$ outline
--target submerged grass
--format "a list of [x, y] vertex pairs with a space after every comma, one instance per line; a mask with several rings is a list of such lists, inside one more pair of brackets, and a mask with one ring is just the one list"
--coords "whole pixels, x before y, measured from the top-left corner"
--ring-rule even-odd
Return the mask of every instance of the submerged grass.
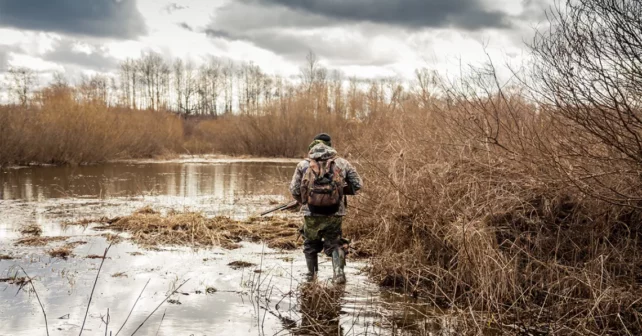
[[64, 241], [70, 237], [62, 236], [48, 236], [44, 237], [36, 236], [26, 237], [18, 239], [15, 243], [16, 245], [33, 246], [45, 246], [52, 242]]
[[[270, 248], [285, 249], [293, 249], [301, 244], [298, 235], [299, 220], [292, 218], [271, 217], [267, 218], [251, 218], [244, 221], [240, 221], [225, 217], [206, 217], [202, 213], [192, 212], [181, 213], [172, 211], [164, 215], [150, 208], [137, 209], [133, 214], [112, 220], [106, 219], [102, 225], [95, 228], [99, 230], [109, 230], [127, 233], [131, 239], [137, 243], [146, 247], [155, 247], [161, 245], [190, 246], [196, 247], [217, 246], [232, 249], [240, 247], [239, 243], [243, 240], [254, 242], [264, 241]], [[116, 239], [116, 235], [107, 233], [109, 239]]]
[[39, 236], [42, 234], [42, 229], [39, 225], [35, 223], [31, 223], [24, 226], [20, 229], [20, 233], [24, 235]]
[[244, 268], [256, 266], [256, 264], [244, 261], [235, 261], [228, 263], [228, 267], [229, 265], [232, 269], [236, 270]]
[[339, 335], [344, 334], [340, 324], [340, 318], [344, 288], [343, 286], [328, 286], [316, 281], [301, 284], [298, 288], [296, 295], [301, 315], [301, 321], [299, 325], [290, 329], [295, 335]]
[[72, 255], [73, 248], [70, 246], [66, 245], [64, 246], [52, 249], [47, 252], [51, 257], [56, 258], [66, 259], [70, 256]]
[[18, 286], [22, 288], [25, 285], [31, 281], [25, 277], [19, 277], [15, 276], [17, 277], [4, 278], [0, 278], [0, 282]]

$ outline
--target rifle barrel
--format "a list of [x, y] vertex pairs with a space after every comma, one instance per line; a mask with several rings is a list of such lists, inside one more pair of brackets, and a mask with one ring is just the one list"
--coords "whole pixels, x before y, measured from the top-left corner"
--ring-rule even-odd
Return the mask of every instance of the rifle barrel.
[[268, 210], [260, 214], [260, 216], [263, 216], [272, 212], [273, 212], [290, 208], [295, 206], [299, 203], [297, 201], [293, 201], [285, 204], [282, 204], [278, 206]]

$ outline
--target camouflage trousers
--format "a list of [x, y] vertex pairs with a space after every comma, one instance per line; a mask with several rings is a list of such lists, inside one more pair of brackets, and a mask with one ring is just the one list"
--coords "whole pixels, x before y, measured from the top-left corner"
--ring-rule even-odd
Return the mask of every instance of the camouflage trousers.
[[305, 239], [303, 252], [307, 255], [316, 255], [322, 251], [324, 251], [326, 255], [331, 256], [333, 251], [342, 245], [342, 216], [304, 216], [303, 236]]

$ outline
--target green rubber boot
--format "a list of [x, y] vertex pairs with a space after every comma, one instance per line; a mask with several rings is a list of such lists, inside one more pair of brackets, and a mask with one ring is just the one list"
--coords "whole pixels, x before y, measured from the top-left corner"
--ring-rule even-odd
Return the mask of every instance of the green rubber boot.
[[310, 281], [314, 280], [318, 271], [318, 258], [316, 254], [314, 255], [305, 255], [306, 263], [308, 271], [308, 273], [306, 273], [307, 280]]
[[345, 259], [345, 253], [342, 248], [338, 248], [333, 251], [332, 255], [332, 259], [334, 275], [333, 282], [339, 285], [346, 283], [346, 278], [344, 273]]

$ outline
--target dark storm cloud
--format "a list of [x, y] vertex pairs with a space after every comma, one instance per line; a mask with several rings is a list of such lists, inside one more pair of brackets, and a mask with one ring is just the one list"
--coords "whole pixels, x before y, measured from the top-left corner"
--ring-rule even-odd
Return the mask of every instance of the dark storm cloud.
[[41, 56], [43, 59], [60, 64], [67, 65], [73, 65], [88, 69], [100, 71], [105, 71], [114, 70], [118, 65], [118, 60], [108, 55], [108, 53], [96, 45], [90, 45], [93, 50], [90, 54], [82, 52], [74, 51], [73, 48], [75, 41], [70, 39], [63, 39], [55, 45], [53, 50]]
[[39, 31], [48, 31], [76, 35], [84, 35], [98, 37], [131, 38], [138, 36], [146, 32], [146, 26], [142, 17], [136, 6], [135, 0], [63, 0], [59, 1], [49, 0], [0, 0], [0, 26]]
[[302, 12], [315, 14], [338, 20], [361, 21], [415, 28], [431, 28], [452, 27], [473, 30], [485, 28], [504, 28], [510, 26], [510, 17], [505, 13], [484, 8], [480, 0], [344, 0], [241, 0], [247, 3], [278, 6], [282, 6]]
[[[336, 27], [342, 22], [311, 13], [304, 13], [282, 6], [265, 6], [244, 1], [233, 1], [217, 10], [211, 23], [202, 31], [210, 38], [229, 41], [244, 41], [294, 61], [302, 61], [309, 50], [313, 50], [319, 56], [332, 61], [358, 62], [360, 64], [388, 64], [390, 60], [384, 56], [368, 54], [367, 45], [369, 37], [352, 30], [352, 36], [343, 39], [329, 38], [324, 31], [317, 28]], [[369, 27], [368, 34], [376, 34], [381, 27]], [[312, 29], [312, 32], [301, 34], [301, 29]], [[385, 27], [385, 32], [390, 32], [390, 27]]]

